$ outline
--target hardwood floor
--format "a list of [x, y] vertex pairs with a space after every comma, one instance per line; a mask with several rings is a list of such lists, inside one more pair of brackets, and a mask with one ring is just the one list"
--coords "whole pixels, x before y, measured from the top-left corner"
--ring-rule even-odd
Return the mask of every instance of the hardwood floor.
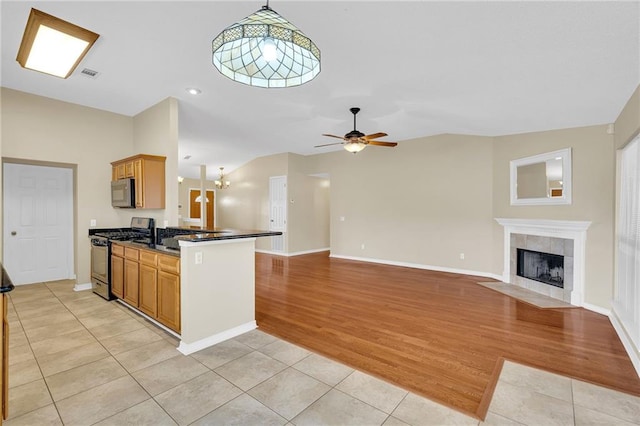
[[371, 374], [475, 417], [484, 418], [502, 360], [506, 359], [640, 396], [640, 379], [607, 317], [581, 308], [565, 309], [539, 309], [478, 285], [485, 278], [329, 258], [328, 252], [286, 258], [256, 253], [256, 319], [260, 329]]

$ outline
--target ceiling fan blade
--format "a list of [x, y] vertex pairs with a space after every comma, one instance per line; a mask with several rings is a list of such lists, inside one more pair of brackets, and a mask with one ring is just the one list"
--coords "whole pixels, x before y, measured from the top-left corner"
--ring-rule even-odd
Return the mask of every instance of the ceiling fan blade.
[[321, 134], [324, 136], [332, 137], [340, 139], [344, 139], [344, 137], [340, 136], [338, 136], [330, 134]]
[[363, 139], [372, 140], [372, 139], [376, 139], [382, 137], [388, 136], [387, 134], [382, 132], [372, 134], [363, 136]]
[[374, 141], [369, 141], [368, 144], [371, 145], [382, 146], [389, 147], [393, 147], [397, 146], [397, 144], [396, 142], [392, 142]]
[[342, 145], [345, 143], [343, 142], [339, 142], [337, 143], [333, 143], [318, 145], [314, 146], [314, 148], [330, 146], [335, 145]]

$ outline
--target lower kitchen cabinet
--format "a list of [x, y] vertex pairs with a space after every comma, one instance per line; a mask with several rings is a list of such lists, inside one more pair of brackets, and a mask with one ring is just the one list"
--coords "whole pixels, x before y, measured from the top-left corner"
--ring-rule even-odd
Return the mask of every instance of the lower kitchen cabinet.
[[139, 268], [139, 309], [146, 314], [154, 318], [158, 316], [158, 272], [156, 267], [140, 263]]
[[181, 325], [180, 298], [180, 257], [160, 254], [156, 251], [128, 247], [113, 243], [111, 261], [111, 290], [112, 294], [169, 328], [179, 333]]
[[158, 314], [157, 319], [163, 324], [177, 332], [180, 332], [180, 276], [168, 272], [158, 271]]
[[124, 300], [131, 305], [138, 308], [139, 298], [139, 262], [128, 259], [124, 259]]
[[111, 291], [113, 295], [121, 299], [124, 299], [124, 257], [116, 256], [114, 252], [111, 257]]

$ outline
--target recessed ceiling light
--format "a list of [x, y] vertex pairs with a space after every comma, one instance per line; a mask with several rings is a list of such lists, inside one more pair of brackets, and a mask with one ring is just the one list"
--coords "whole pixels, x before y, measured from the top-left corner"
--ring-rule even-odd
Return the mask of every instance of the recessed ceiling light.
[[189, 94], [194, 95], [198, 95], [202, 93], [202, 91], [200, 89], [196, 88], [187, 88], [186, 90]]

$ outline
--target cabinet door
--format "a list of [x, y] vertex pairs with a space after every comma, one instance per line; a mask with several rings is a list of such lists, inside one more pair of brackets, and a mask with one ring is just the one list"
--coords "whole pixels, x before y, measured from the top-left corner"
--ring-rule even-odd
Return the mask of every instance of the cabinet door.
[[111, 291], [117, 298], [124, 299], [124, 259], [121, 257], [111, 255]]
[[143, 264], [139, 264], [139, 309], [148, 315], [155, 318], [157, 315], [157, 276], [158, 272], [155, 267]]
[[157, 318], [160, 322], [178, 333], [180, 332], [180, 277], [174, 274], [169, 273], [162, 271], [158, 271], [158, 311]]
[[123, 163], [115, 166], [116, 172], [116, 180], [125, 178], [125, 164]]
[[124, 164], [124, 177], [127, 178], [135, 177], [134, 168], [134, 163], [133, 161], [129, 161]]
[[138, 159], [133, 161], [133, 165], [135, 184], [135, 191], [136, 207], [145, 207], [145, 200], [144, 187], [145, 189], [144, 180], [144, 176], [143, 159]]
[[126, 259], [124, 262], [124, 300], [131, 305], [138, 308], [139, 296], [139, 265], [137, 261]]

